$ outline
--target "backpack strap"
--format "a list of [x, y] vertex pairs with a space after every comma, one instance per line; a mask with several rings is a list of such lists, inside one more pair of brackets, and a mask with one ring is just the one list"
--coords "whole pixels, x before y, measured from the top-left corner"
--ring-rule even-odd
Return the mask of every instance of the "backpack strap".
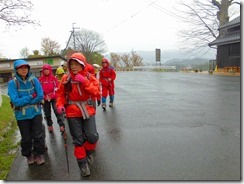
[[15, 76], [12, 80], [14, 81], [17, 89], [17, 92], [20, 87], [19, 81], [18, 81], [16, 77]]
[[[20, 89], [20, 84], [16, 77], [13, 78], [13, 79], [16, 85], [17, 91]], [[32, 76], [29, 80], [31, 83], [33, 88], [35, 86], [34, 82], [33, 78], [34, 79]]]

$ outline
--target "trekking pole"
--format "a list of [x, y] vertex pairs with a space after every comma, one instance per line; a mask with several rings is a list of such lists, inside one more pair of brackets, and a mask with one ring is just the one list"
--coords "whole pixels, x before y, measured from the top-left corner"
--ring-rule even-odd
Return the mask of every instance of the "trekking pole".
[[[67, 169], [69, 175], [69, 164], [68, 155], [67, 140], [67, 135], [65, 130], [62, 134], [62, 135], [64, 139], [64, 143], [66, 154]], [[62, 112], [63, 119], [67, 118], [66, 117], [66, 116], [65, 112]]]
[[67, 135], [65, 130], [63, 133], [64, 142], [65, 142], [64, 146], [65, 146], [66, 155], [67, 169], [69, 175], [69, 164], [68, 155], [67, 142]]

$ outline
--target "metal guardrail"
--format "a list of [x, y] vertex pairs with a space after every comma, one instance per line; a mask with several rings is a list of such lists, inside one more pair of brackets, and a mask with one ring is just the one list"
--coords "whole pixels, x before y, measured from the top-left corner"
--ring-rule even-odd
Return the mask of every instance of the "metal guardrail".
[[166, 66], [163, 65], [159, 66], [133, 66], [133, 69], [174, 69], [175, 71], [176, 67], [177, 66]]

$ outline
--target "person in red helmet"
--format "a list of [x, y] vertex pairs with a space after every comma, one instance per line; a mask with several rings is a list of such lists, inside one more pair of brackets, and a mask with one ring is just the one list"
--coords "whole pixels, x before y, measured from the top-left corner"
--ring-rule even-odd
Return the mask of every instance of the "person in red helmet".
[[101, 84], [102, 88], [102, 106], [103, 110], [106, 110], [106, 99], [109, 94], [109, 107], [113, 107], [115, 91], [114, 88], [115, 88], [114, 81], [116, 78], [116, 74], [114, 69], [109, 65], [109, 61], [105, 58], [103, 58], [102, 63], [102, 68], [99, 73], [99, 80]]
[[73, 139], [74, 149], [74, 156], [76, 157], [79, 168], [82, 176], [90, 176], [90, 170], [89, 165], [93, 164], [93, 156], [99, 136], [98, 131], [97, 133], [95, 118], [96, 110], [94, 106], [91, 101], [91, 96], [95, 96], [100, 93], [99, 88], [99, 81], [92, 75], [86, 70], [86, 59], [83, 54], [79, 53], [73, 53], [67, 63], [68, 65], [69, 74], [65, 74], [62, 79], [58, 88], [57, 93], [58, 96], [56, 105], [57, 105], [59, 114], [65, 111], [71, 135]]

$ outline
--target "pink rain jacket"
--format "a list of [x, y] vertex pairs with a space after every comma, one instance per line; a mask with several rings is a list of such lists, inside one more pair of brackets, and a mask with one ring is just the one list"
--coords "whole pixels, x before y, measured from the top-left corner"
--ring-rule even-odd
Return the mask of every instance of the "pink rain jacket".
[[[57, 79], [53, 74], [52, 72], [52, 68], [49, 64], [45, 64], [44, 66], [43, 64], [42, 71], [42, 75], [39, 79], [40, 82], [42, 86], [44, 94], [44, 100], [49, 100], [56, 99], [57, 97], [56, 93], [56, 89], [58, 88], [59, 83]], [[50, 71], [49, 75], [45, 75], [44, 72], [45, 69], [48, 69]]]

